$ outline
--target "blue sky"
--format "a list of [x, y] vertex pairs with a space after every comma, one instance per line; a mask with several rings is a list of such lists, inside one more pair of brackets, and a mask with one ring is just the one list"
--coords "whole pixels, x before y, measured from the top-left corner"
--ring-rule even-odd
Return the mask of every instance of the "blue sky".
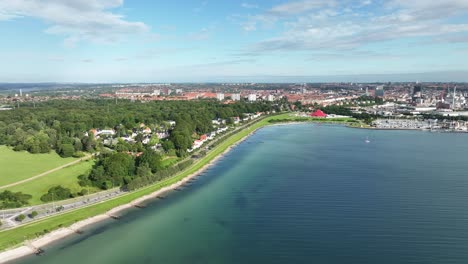
[[439, 73], [422, 75], [444, 79], [468, 80], [468, 0], [429, 1], [425, 0], [290, 0], [209, 1], [188, 0], [157, 1], [131, 0], [0, 0], [0, 58], [2, 62], [0, 82], [147, 82], [256, 81], [307, 80], [307, 76], [316, 81], [333, 80], [333, 76], [378, 76], [383, 80], [382, 74], [392, 74], [393, 78], [408, 78], [407, 73]]

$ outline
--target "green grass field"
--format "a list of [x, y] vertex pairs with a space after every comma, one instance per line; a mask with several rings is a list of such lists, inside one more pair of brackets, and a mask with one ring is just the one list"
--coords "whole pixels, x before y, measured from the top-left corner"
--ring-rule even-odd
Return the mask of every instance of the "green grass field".
[[204, 157], [181, 173], [157, 183], [105, 202], [52, 217], [45, 219], [10, 230], [0, 232], [0, 250], [15, 246], [27, 239], [32, 239], [43, 234], [45, 230], [50, 231], [63, 226], [68, 226], [76, 222], [105, 212], [113, 208], [130, 202], [135, 199], [151, 193], [171, 184], [175, 183], [193, 173], [197, 171], [208, 163], [217, 156], [223, 152], [229, 147], [252, 132], [256, 129], [272, 124], [268, 121], [278, 116], [268, 117], [233, 135], [217, 146]]
[[54, 152], [47, 154], [31, 154], [27, 152], [17, 152], [12, 150], [6, 146], [0, 146], [0, 186], [2, 186], [20, 181], [34, 176], [76, 160], [75, 158], [62, 158]]
[[161, 163], [161, 166], [164, 168], [170, 167], [172, 165], [178, 162], [179, 160], [179, 158], [177, 157], [167, 157], [163, 159]]
[[41, 196], [46, 193], [52, 187], [59, 185], [71, 189], [72, 193], [80, 192], [83, 188], [78, 183], [77, 177], [82, 174], [86, 172], [90, 171], [94, 163], [91, 159], [87, 161], [83, 161], [79, 163], [62, 169], [44, 176], [25, 183], [20, 184], [16, 186], [5, 189], [15, 192], [21, 192], [29, 194], [33, 196], [29, 203], [31, 205], [35, 205], [43, 203], [40, 199]]

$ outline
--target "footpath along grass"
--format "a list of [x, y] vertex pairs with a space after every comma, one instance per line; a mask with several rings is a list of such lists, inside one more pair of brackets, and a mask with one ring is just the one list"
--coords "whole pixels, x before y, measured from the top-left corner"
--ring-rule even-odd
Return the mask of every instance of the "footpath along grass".
[[[82, 161], [77, 164], [64, 168], [58, 171], [53, 172], [45, 176], [11, 187], [0, 190], [0, 191], [7, 190], [15, 192], [21, 192], [32, 195], [32, 199], [28, 201], [30, 205], [37, 205], [43, 203], [40, 199], [41, 196], [47, 193], [50, 188], [56, 186], [60, 185], [71, 190], [72, 193], [76, 193], [84, 189], [78, 183], [78, 176], [87, 172], [90, 171], [94, 163], [94, 160], [85, 160], [87, 161]], [[98, 190], [95, 188], [91, 188], [90, 192]]]
[[58, 228], [68, 226], [78, 221], [86, 219], [90, 217], [104, 213], [115, 207], [126, 204], [138, 198], [156, 191], [177, 182], [200, 169], [207, 164], [217, 156], [224, 152], [227, 148], [246, 136], [254, 130], [269, 124], [268, 120], [274, 117], [268, 117], [233, 135], [217, 146], [204, 157], [182, 172], [172, 177], [155, 184], [102, 203], [62, 214], [45, 219], [13, 229], [0, 232], [0, 250], [4, 250], [18, 245], [27, 239], [32, 239], [40, 235]]
[[73, 161], [77, 158], [62, 158], [54, 152], [43, 154], [33, 154], [23, 151], [18, 152], [13, 150], [6, 146], [0, 146], [0, 166], [1, 170], [0, 179], [0, 186], [2, 186], [20, 181], [32, 177]]

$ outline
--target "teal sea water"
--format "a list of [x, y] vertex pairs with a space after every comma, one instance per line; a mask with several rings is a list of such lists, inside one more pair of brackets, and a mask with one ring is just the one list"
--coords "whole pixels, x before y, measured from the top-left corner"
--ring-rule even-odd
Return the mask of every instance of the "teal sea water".
[[[149, 202], [146, 209], [133, 209], [125, 213], [120, 220], [110, 220], [85, 229], [83, 235], [74, 235], [47, 247], [44, 255], [28, 257], [12, 263], [56, 264], [93, 263], [162, 263], [166, 264], [187, 263], [324, 263], [329, 264], [360, 263], [401, 264], [410, 263], [433, 264], [468, 263], [468, 135], [409, 131], [374, 131], [319, 124], [299, 124], [263, 128], [231, 151], [197, 179], [182, 190], [171, 192], [166, 199]], [[371, 143], [364, 143], [367, 136]]]

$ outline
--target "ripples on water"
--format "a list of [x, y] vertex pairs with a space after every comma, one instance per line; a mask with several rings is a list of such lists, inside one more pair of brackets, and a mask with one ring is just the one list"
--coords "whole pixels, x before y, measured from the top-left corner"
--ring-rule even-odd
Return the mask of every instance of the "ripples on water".
[[[88, 229], [82, 236], [74, 236], [48, 248], [44, 256], [26, 258], [16, 263], [331, 263], [468, 263], [468, 190], [467, 159], [468, 135], [399, 131], [374, 131], [353, 129], [337, 126], [302, 124], [264, 128], [230, 152], [211, 169], [181, 191], [171, 193], [166, 199], [153, 202], [145, 210], [133, 209], [119, 221], [109, 221]], [[371, 141], [368, 145], [364, 142], [367, 136]]]

